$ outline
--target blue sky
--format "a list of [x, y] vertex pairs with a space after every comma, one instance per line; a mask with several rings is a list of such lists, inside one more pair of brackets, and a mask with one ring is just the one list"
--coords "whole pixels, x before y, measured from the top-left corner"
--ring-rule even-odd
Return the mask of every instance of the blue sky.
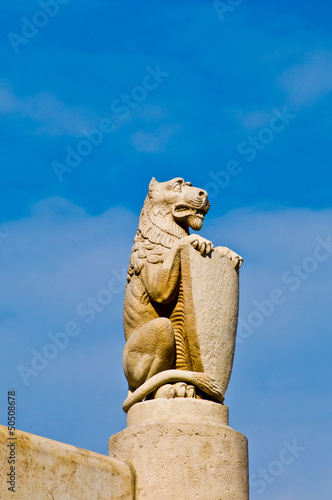
[[[0, 223], [1, 323], [2, 421], [5, 425], [5, 396], [10, 387], [17, 389], [18, 425], [20, 429], [106, 454], [108, 436], [126, 427], [121, 405], [127, 393], [122, 367], [122, 307], [126, 270], [139, 213], [152, 175], [163, 181], [179, 175], [210, 192], [211, 208], [201, 233], [215, 243], [232, 248], [243, 256], [239, 341], [226, 402], [230, 408], [230, 425], [249, 437], [251, 498], [275, 500], [328, 500], [332, 485], [328, 470], [331, 441], [330, 355], [332, 250], [331, 245], [332, 188], [331, 183], [332, 46], [331, 27], [332, 8], [329, 3], [303, 2], [224, 1], [158, 2], [61, 0], [50, 15], [35, 1], [14, 2], [2, 0], [0, 7], [0, 49], [2, 64], [0, 83], [1, 170]], [[77, 325], [76, 335], [40, 371], [23, 381], [18, 366], [31, 367], [32, 357], [74, 321]], [[98, 310], [90, 323], [76, 311], [110, 285], [112, 301]], [[276, 465], [286, 445], [295, 441], [301, 449], [291, 464]], [[262, 478], [262, 468], [268, 470], [268, 479]], [[270, 302], [278, 296], [278, 304]]]

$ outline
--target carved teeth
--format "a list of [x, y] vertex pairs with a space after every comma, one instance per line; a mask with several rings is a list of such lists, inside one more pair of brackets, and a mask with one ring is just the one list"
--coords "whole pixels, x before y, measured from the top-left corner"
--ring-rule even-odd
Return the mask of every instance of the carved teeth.
[[175, 207], [175, 211], [178, 212], [193, 211], [197, 214], [205, 215], [203, 214], [205, 213], [203, 209], [196, 209], [192, 207], [182, 205], [180, 206]]
[[206, 214], [206, 210], [201, 208], [200, 209], [196, 209], [193, 207], [191, 207], [183, 205], [178, 205], [180, 206], [175, 207], [174, 212], [175, 214], [179, 214], [183, 213], [184, 215], [186, 214], [191, 215], [193, 214], [202, 219], [204, 219], [204, 218]]
[[197, 210], [196, 211], [196, 216], [198, 216], [200, 218], [204, 219], [205, 215], [205, 212], [201, 209]]

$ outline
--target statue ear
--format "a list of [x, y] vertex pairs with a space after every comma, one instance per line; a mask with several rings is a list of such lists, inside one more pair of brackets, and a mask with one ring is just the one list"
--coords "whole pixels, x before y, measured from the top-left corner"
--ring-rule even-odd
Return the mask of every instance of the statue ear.
[[156, 186], [157, 184], [158, 186], [158, 181], [153, 177], [150, 182], [149, 187], [149, 191], [152, 191]]

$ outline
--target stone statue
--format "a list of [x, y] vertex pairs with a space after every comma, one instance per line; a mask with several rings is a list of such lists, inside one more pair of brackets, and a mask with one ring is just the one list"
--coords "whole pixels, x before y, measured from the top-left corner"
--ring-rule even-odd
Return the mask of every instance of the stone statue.
[[129, 394], [122, 407], [127, 412], [132, 405], [145, 399], [182, 397], [204, 399], [222, 403], [228, 384], [233, 362], [238, 312], [238, 271], [244, 259], [226, 247], [214, 247], [210, 241], [196, 234], [189, 234], [189, 228], [199, 232], [210, 206], [206, 191], [198, 188], [180, 178], [160, 183], [153, 178], [141, 213], [132, 251], [128, 271], [124, 305], [124, 327], [126, 342], [123, 356], [125, 373], [129, 386]]

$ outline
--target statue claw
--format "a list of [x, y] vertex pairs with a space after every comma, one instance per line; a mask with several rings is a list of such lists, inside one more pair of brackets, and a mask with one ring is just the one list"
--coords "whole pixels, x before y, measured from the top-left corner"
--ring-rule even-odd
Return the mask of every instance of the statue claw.
[[223, 247], [219, 246], [214, 249], [223, 255], [227, 256], [232, 262], [235, 269], [239, 269], [242, 265], [243, 261], [243, 258], [235, 252], [226, 247]]
[[196, 398], [196, 388], [192, 385], [188, 385], [183, 382], [178, 382], [174, 384], [165, 384], [160, 387], [155, 391], [154, 399], [166, 398], [164, 399], [181, 398]]

